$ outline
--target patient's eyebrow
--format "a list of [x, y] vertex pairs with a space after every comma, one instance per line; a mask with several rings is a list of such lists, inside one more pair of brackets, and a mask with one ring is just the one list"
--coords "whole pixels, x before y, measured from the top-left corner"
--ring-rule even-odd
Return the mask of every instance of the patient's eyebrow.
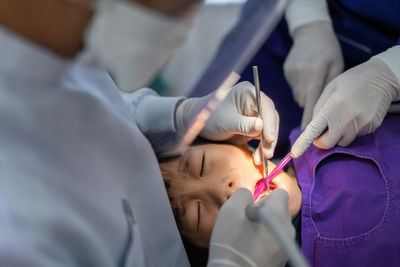
[[204, 172], [205, 157], [205, 152], [203, 149], [203, 153], [201, 161], [200, 176], [201, 177], [203, 176]]
[[189, 153], [191, 149], [192, 148], [188, 148], [182, 155], [180, 158], [179, 163], [179, 172], [181, 172], [186, 173], [188, 169], [189, 161]]

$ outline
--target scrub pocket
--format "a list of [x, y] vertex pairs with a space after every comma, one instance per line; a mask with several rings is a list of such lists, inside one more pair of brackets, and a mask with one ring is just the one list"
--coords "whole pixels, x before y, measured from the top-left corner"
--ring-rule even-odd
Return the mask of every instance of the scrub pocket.
[[[399, 172], [400, 152], [400, 116], [387, 116], [382, 124], [374, 133], [356, 138], [348, 148], [336, 147], [330, 150], [323, 150], [312, 146], [300, 157], [294, 160], [295, 167], [303, 194], [301, 226], [302, 250], [311, 266], [338, 266], [342, 267], [351, 266], [400, 266], [400, 177]], [[291, 133], [292, 143], [300, 135], [301, 131], [297, 129]]]
[[379, 165], [374, 159], [367, 155], [348, 153], [343, 152], [330, 154], [318, 162], [315, 168], [314, 175], [314, 183], [311, 190], [310, 204], [312, 221], [315, 227], [318, 243], [322, 245], [331, 246], [358, 246], [374, 237], [374, 232], [378, 231], [384, 221], [388, 203], [388, 187], [386, 178], [382, 173]]
[[393, 205], [393, 188], [392, 181], [387, 179], [380, 164], [373, 156], [352, 151], [347, 152], [343, 147], [315, 159], [311, 165], [315, 168], [310, 170], [312, 182], [303, 199], [302, 238], [302, 248], [312, 266], [379, 266], [382, 261], [389, 261], [382, 266], [396, 266], [400, 259], [394, 259], [392, 255], [397, 255], [399, 250], [398, 235], [392, 228], [398, 224], [393, 213], [395, 205]]
[[121, 203], [122, 205], [122, 209], [124, 213], [126, 219], [127, 225], [127, 239], [123, 254], [119, 265], [120, 267], [137, 266], [141, 266], [144, 262], [146, 266], [152, 266], [148, 264], [150, 263], [145, 262], [144, 250], [143, 250], [139, 228], [134, 218], [134, 215], [130, 204], [126, 199], [122, 199]]

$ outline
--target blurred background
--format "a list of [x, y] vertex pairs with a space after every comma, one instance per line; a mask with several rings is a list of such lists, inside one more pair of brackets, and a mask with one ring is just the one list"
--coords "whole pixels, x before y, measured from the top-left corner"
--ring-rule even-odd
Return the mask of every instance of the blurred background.
[[229, 30], [233, 27], [239, 16], [240, 9], [246, 0], [206, 0], [197, 17], [194, 26], [187, 38], [185, 43], [159, 74], [150, 87], [154, 89], [162, 95], [172, 96], [187, 95], [193, 87], [217, 50], [219, 44]]

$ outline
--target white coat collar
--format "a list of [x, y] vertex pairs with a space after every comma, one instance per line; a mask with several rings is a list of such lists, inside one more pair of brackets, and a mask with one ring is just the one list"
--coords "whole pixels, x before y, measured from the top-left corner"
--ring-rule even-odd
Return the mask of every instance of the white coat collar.
[[29, 82], [40, 83], [44, 84], [56, 82], [68, 67], [71, 61], [63, 58], [38, 45], [35, 44], [15, 34], [3, 27], [0, 27], [0, 75], [4, 75], [10, 77], [15, 78]]

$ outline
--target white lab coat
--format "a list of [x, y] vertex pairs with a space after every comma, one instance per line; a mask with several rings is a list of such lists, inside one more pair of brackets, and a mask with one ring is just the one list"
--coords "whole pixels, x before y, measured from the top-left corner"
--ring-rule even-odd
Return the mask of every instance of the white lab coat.
[[[40, 267], [73, 266], [188, 266], [188, 261], [173, 216], [155, 155], [150, 143], [139, 129], [132, 113], [138, 112], [150, 114], [149, 121], [158, 123], [145, 125], [146, 130], [154, 134], [160, 130], [174, 132], [173, 111], [177, 98], [163, 99], [155, 96], [149, 97], [149, 91], [142, 91], [128, 97], [128, 102], [135, 104], [129, 108], [106, 72], [63, 60], [43, 49], [5, 30], [0, 29], [0, 266], [36, 266]], [[150, 103], [154, 101], [154, 105], [142, 105], [143, 99]]]

